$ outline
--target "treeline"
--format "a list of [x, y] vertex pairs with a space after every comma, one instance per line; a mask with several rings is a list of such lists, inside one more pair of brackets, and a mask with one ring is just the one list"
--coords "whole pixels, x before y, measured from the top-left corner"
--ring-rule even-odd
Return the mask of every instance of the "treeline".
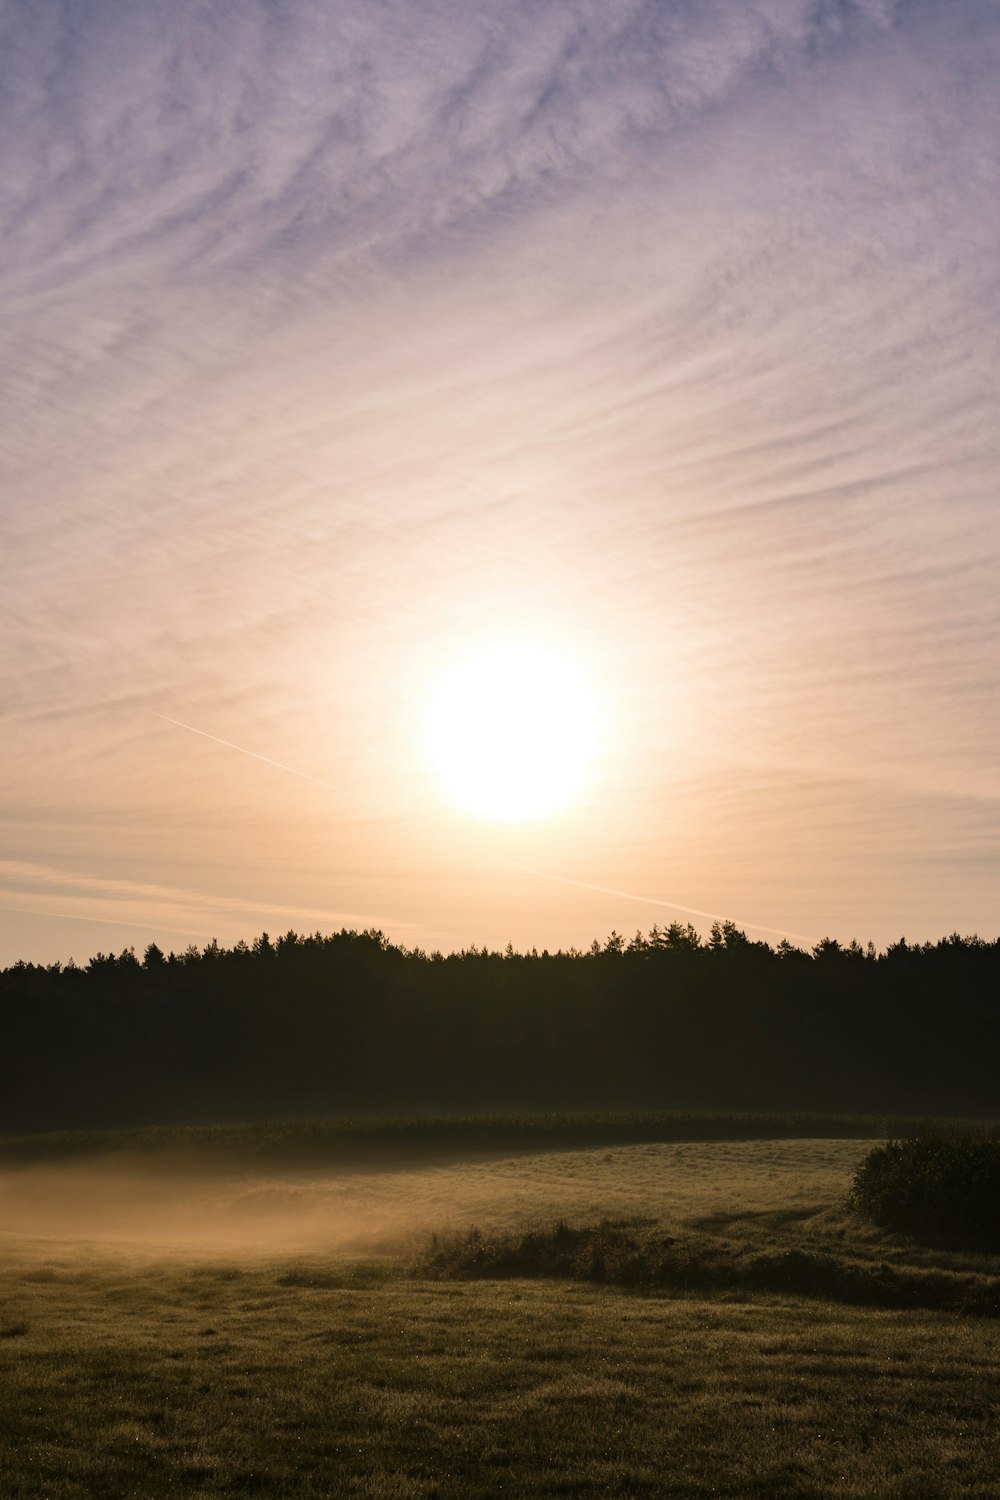
[[584, 952], [503, 952], [474, 947], [448, 955], [398, 947], [378, 931], [286, 936], [165, 954], [157, 947], [95, 956], [85, 966], [17, 964], [0, 972], [0, 1131], [356, 1113], [612, 1109], [786, 1110], [1000, 1115], [1000, 943], [956, 936], [917, 946], [902, 941], [883, 951], [824, 940], [811, 951], [754, 941], [731, 923], [719, 923], [704, 942], [692, 927], [675, 924], [626, 941], [616, 933]]

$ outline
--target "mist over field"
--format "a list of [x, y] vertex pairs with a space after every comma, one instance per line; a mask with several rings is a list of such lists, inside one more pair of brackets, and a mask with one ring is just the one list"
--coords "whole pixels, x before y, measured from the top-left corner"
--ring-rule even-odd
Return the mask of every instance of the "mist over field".
[[873, 1143], [854, 1139], [661, 1143], [488, 1158], [374, 1171], [363, 1165], [325, 1172], [259, 1171], [217, 1161], [197, 1165], [124, 1158], [0, 1169], [0, 1220], [6, 1233], [34, 1242], [33, 1251], [71, 1265], [75, 1253], [91, 1255], [117, 1246], [147, 1253], [234, 1256], [301, 1252], [344, 1253], [402, 1252], [437, 1233], [477, 1223], [500, 1229], [522, 1228], [562, 1217], [580, 1222], [607, 1215], [653, 1214], [673, 1221], [721, 1211], [752, 1211], [835, 1202], [844, 1196], [851, 1172]]
[[[888, 1233], [860, 1215], [848, 1194], [883, 1131], [915, 1130], [920, 1122], [768, 1116], [630, 1116], [333, 1122], [8, 1137], [0, 1142], [0, 1374], [6, 1402], [0, 1432], [0, 1490], [17, 1500], [72, 1487], [93, 1496], [251, 1493], [312, 1500], [325, 1493], [491, 1500], [499, 1485], [516, 1496], [620, 1492], [658, 1495], [783, 1494], [780, 1477], [791, 1473], [812, 1500], [865, 1500], [875, 1492], [906, 1500], [936, 1476], [941, 1497], [986, 1500], [994, 1477], [997, 1320], [1000, 1315], [1000, 1255]], [[936, 1126], [981, 1143], [985, 1122], [950, 1121]], [[957, 1457], [968, 1484], [949, 1488]]]

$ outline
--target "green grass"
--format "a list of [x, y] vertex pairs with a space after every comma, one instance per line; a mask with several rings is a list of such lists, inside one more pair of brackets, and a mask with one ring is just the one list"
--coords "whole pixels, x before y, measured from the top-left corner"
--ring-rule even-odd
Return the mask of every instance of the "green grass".
[[0, 1137], [0, 1163], [12, 1165], [62, 1161], [111, 1155], [180, 1156], [189, 1161], [217, 1158], [286, 1166], [403, 1159], [418, 1155], [458, 1156], [484, 1152], [538, 1151], [649, 1142], [831, 1138], [887, 1138], [946, 1131], [976, 1135], [1000, 1128], [1000, 1121], [819, 1113], [634, 1112], [346, 1118], [219, 1125], [161, 1126], [100, 1130], [78, 1130]]
[[[870, 1140], [706, 1140], [704, 1134], [669, 1144], [611, 1143], [500, 1159], [442, 1160], [434, 1148], [391, 1170], [357, 1164], [247, 1180], [237, 1155], [229, 1178], [155, 1170], [94, 1167], [87, 1157], [57, 1156], [0, 1175], [0, 1372], [0, 1495], [5, 1500], [100, 1500], [259, 1496], [285, 1500], [493, 1500], [497, 1497], [737, 1497], [758, 1500], [995, 1500], [1000, 1462], [1000, 1319], [995, 1318], [1000, 1256], [920, 1244], [855, 1216], [846, 1201], [854, 1169]], [[245, 1237], [224, 1194], [272, 1203], [271, 1238], [264, 1211]], [[165, 1239], [179, 1236], [183, 1206], [201, 1232], [168, 1252]], [[287, 1205], [305, 1202], [310, 1234]], [[131, 1214], [111, 1223], [119, 1198]]]
[[56, 1262], [50, 1280], [8, 1274], [4, 1296], [28, 1331], [0, 1342], [0, 1491], [7, 1500], [119, 1500], [123, 1496], [426, 1497], [455, 1500], [516, 1496], [746, 1496], [782, 1500], [995, 1498], [1000, 1432], [992, 1419], [1000, 1393], [1000, 1327], [938, 1313], [865, 1310], [753, 1294], [687, 1298], [553, 1282], [431, 1283], [388, 1277], [384, 1267], [342, 1267], [318, 1279], [280, 1267], [148, 1265], [77, 1268]]

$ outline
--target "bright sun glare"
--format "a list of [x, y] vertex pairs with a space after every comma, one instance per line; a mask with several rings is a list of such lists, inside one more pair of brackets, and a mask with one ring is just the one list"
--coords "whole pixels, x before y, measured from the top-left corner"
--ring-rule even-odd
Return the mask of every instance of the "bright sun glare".
[[511, 822], [538, 819], [563, 808], [589, 780], [598, 745], [599, 715], [593, 690], [579, 664], [559, 651], [534, 643], [500, 644], [473, 651], [452, 665], [440, 678], [430, 699], [428, 727], [429, 754], [449, 800], [464, 811], [491, 821]]

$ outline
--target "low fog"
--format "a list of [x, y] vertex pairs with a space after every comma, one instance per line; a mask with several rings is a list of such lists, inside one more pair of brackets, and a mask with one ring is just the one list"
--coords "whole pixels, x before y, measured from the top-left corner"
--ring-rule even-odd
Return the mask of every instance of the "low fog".
[[130, 1245], [148, 1252], [220, 1256], [317, 1252], [343, 1255], [397, 1253], [425, 1240], [431, 1232], [472, 1225], [510, 1227], [564, 1218], [581, 1223], [605, 1215], [646, 1214], [677, 1220], [735, 1210], [756, 1211], [792, 1205], [818, 1205], [843, 1201], [853, 1169], [874, 1143], [861, 1140], [794, 1140], [637, 1145], [420, 1164], [376, 1170], [262, 1171], [216, 1162], [199, 1164], [118, 1155], [79, 1164], [0, 1168], [0, 1240], [11, 1251], [72, 1254]]

